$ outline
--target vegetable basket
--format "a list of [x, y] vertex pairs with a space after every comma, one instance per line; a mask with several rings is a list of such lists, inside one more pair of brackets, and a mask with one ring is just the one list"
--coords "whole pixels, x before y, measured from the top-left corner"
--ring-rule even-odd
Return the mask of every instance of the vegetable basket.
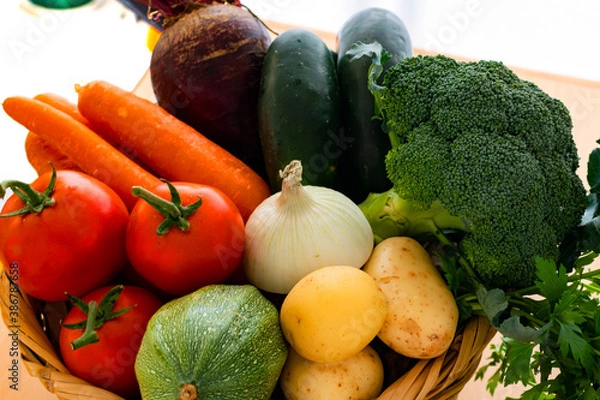
[[[64, 303], [43, 303], [21, 292], [9, 279], [4, 272], [0, 278], [0, 301], [2, 318], [8, 329], [18, 329], [19, 346], [21, 361], [31, 376], [39, 379], [46, 389], [60, 399], [71, 400], [79, 399], [116, 400], [122, 398], [108, 391], [92, 385], [70, 374], [57, 353], [54, 343], [57, 325], [66, 311]], [[474, 375], [478, 367], [482, 354], [494, 336], [496, 332], [485, 317], [472, 317], [458, 332], [449, 350], [437, 358], [418, 361], [398, 379], [389, 385], [380, 396], [380, 400], [399, 399], [436, 399], [440, 400], [456, 398], [466, 384]]]

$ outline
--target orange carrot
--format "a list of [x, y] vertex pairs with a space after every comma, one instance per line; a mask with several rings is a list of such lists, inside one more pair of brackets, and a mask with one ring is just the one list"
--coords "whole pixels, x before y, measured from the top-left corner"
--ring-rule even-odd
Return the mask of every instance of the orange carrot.
[[66, 169], [71, 170], [80, 170], [80, 168], [69, 158], [64, 155], [56, 146], [31, 131], [27, 135], [25, 141], [25, 151], [27, 159], [39, 176], [51, 170], [53, 165], [56, 170]]
[[52, 93], [42, 93], [35, 96], [34, 99], [45, 103], [69, 115], [73, 118], [80, 122], [89, 127], [89, 122], [81, 114], [78, 109], [77, 105], [66, 98], [56, 94]]
[[94, 130], [100, 131], [110, 141], [124, 145], [128, 145], [135, 149], [139, 158], [161, 177], [171, 181], [185, 181], [203, 184], [215, 187], [223, 191], [235, 202], [245, 221], [258, 205], [271, 194], [266, 182], [258, 174], [236, 157], [157, 105], [130, 92], [103, 81], [95, 81], [78, 88], [78, 106], [81, 113], [92, 125]]
[[149, 173], [118, 151], [88, 127], [67, 114], [41, 101], [24, 97], [17, 96], [4, 99], [3, 107], [8, 116], [28, 129], [57, 146], [59, 150], [75, 162], [83, 172], [95, 177], [109, 186], [121, 197], [130, 210], [138, 199], [131, 194], [132, 186], [138, 185], [151, 189], [162, 183], [160, 180]]
[[[30, 164], [36, 171], [40, 175], [51, 170], [50, 161], [56, 170], [62, 169], [81, 170], [76, 164], [53, 144], [30, 131], [25, 140], [25, 150], [27, 159]], [[51, 93], [43, 93], [35, 96], [34, 99], [41, 101], [57, 109], [66, 113], [84, 124], [89, 125], [87, 121], [80, 113], [76, 104], [61, 96]]]
[[[34, 99], [39, 100], [73, 117], [73, 118], [91, 128], [89, 121], [80, 113], [77, 105], [69, 100], [59, 95], [52, 93], [43, 93], [35, 96]], [[97, 134], [109, 142], [112, 146], [117, 148], [119, 151], [146, 170], [154, 175], [156, 174], [135, 156], [137, 155], [128, 147], [120, 145], [113, 142], [101, 132], [97, 130], [94, 130]], [[57, 154], [59, 151], [57, 148], [56, 150]], [[48, 146], [52, 146], [50, 143]]]

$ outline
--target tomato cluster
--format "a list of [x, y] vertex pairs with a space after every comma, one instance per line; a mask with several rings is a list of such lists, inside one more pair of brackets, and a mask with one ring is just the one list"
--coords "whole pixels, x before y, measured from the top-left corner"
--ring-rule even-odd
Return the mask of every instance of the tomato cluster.
[[154, 188], [133, 187], [132, 191], [139, 199], [130, 214], [122, 200], [109, 186], [82, 172], [55, 169], [38, 177], [31, 185], [16, 181], [5, 181], [0, 184], [0, 196], [10, 188], [14, 194], [6, 200], [0, 216], [0, 262], [8, 274], [10, 268], [18, 268], [18, 274], [11, 274], [20, 290], [37, 299], [49, 302], [70, 300], [73, 306], [62, 322], [60, 337], [60, 351], [66, 365], [73, 374], [125, 397], [135, 395], [138, 389], [134, 371], [135, 356], [149, 320], [162, 304], [161, 299], [184, 295], [209, 284], [226, 282], [240, 266], [245, 243], [245, 231], [242, 216], [232, 200], [217, 188], [198, 184], [165, 182]]

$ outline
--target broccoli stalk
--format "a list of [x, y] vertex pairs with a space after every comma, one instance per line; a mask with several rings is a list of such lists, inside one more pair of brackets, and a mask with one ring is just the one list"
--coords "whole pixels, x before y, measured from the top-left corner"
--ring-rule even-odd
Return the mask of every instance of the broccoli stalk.
[[375, 233], [375, 242], [379, 243], [383, 239], [394, 236], [409, 236], [423, 241], [436, 240], [440, 241], [440, 234], [446, 231], [468, 231], [469, 227], [468, 221], [453, 215], [438, 201], [434, 201], [427, 209], [416, 208], [415, 203], [402, 198], [392, 189], [382, 193], [371, 193], [359, 206], [369, 221]]

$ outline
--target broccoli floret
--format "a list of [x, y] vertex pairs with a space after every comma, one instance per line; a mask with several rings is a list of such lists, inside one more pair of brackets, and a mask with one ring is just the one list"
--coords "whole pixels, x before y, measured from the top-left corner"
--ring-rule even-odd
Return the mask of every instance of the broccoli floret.
[[[431, 104], [434, 98], [433, 89], [436, 81], [458, 65], [453, 59], [444, 57], [411, 57], [398, 64], [390, 71], [386, 72], [385, 77], [395, 75], [404, 77], [406, 79], [388, 79], [384, 84], [389, 86], [389, 90], [382, 91], [381, 95], [385, 97], [391, 92], [400, 97], [398, 103], [382, 99], [387, 105], [383, 112], [389, 115], [385, 118], [388, 126], [394, 130], [400, 136], [406, 134], [415, 128], [431, 120]], [[423, 74], [419, 71], [426, 67], [430, 74]]]
[[440, 55], [411, 57], [400, 62], [386, 72], [382, 85], [371, 85], [377, 107], [393, 146], [386, 159], [387, 174], [393, 186], [389, 192], [371, 195], [360, 206], [372, 225], [377, 239], [400, 234], [421, 238], [440, 238], [440, 234], [451, 234], [460, 251], [484, 284], [489, 287], [515, 288], [531, 285], [535, 276], [535, 256], [557, 260], [558, 247], [567, 232], [579, 225], [587, 203], [586, 190], [576, 172], [579, 160], [572, 134], [572, 124], [569, 112], [560, 101], [551, 97], [532, 83], [521, 79], [502, 63], [494, 61], [460, 62]]

